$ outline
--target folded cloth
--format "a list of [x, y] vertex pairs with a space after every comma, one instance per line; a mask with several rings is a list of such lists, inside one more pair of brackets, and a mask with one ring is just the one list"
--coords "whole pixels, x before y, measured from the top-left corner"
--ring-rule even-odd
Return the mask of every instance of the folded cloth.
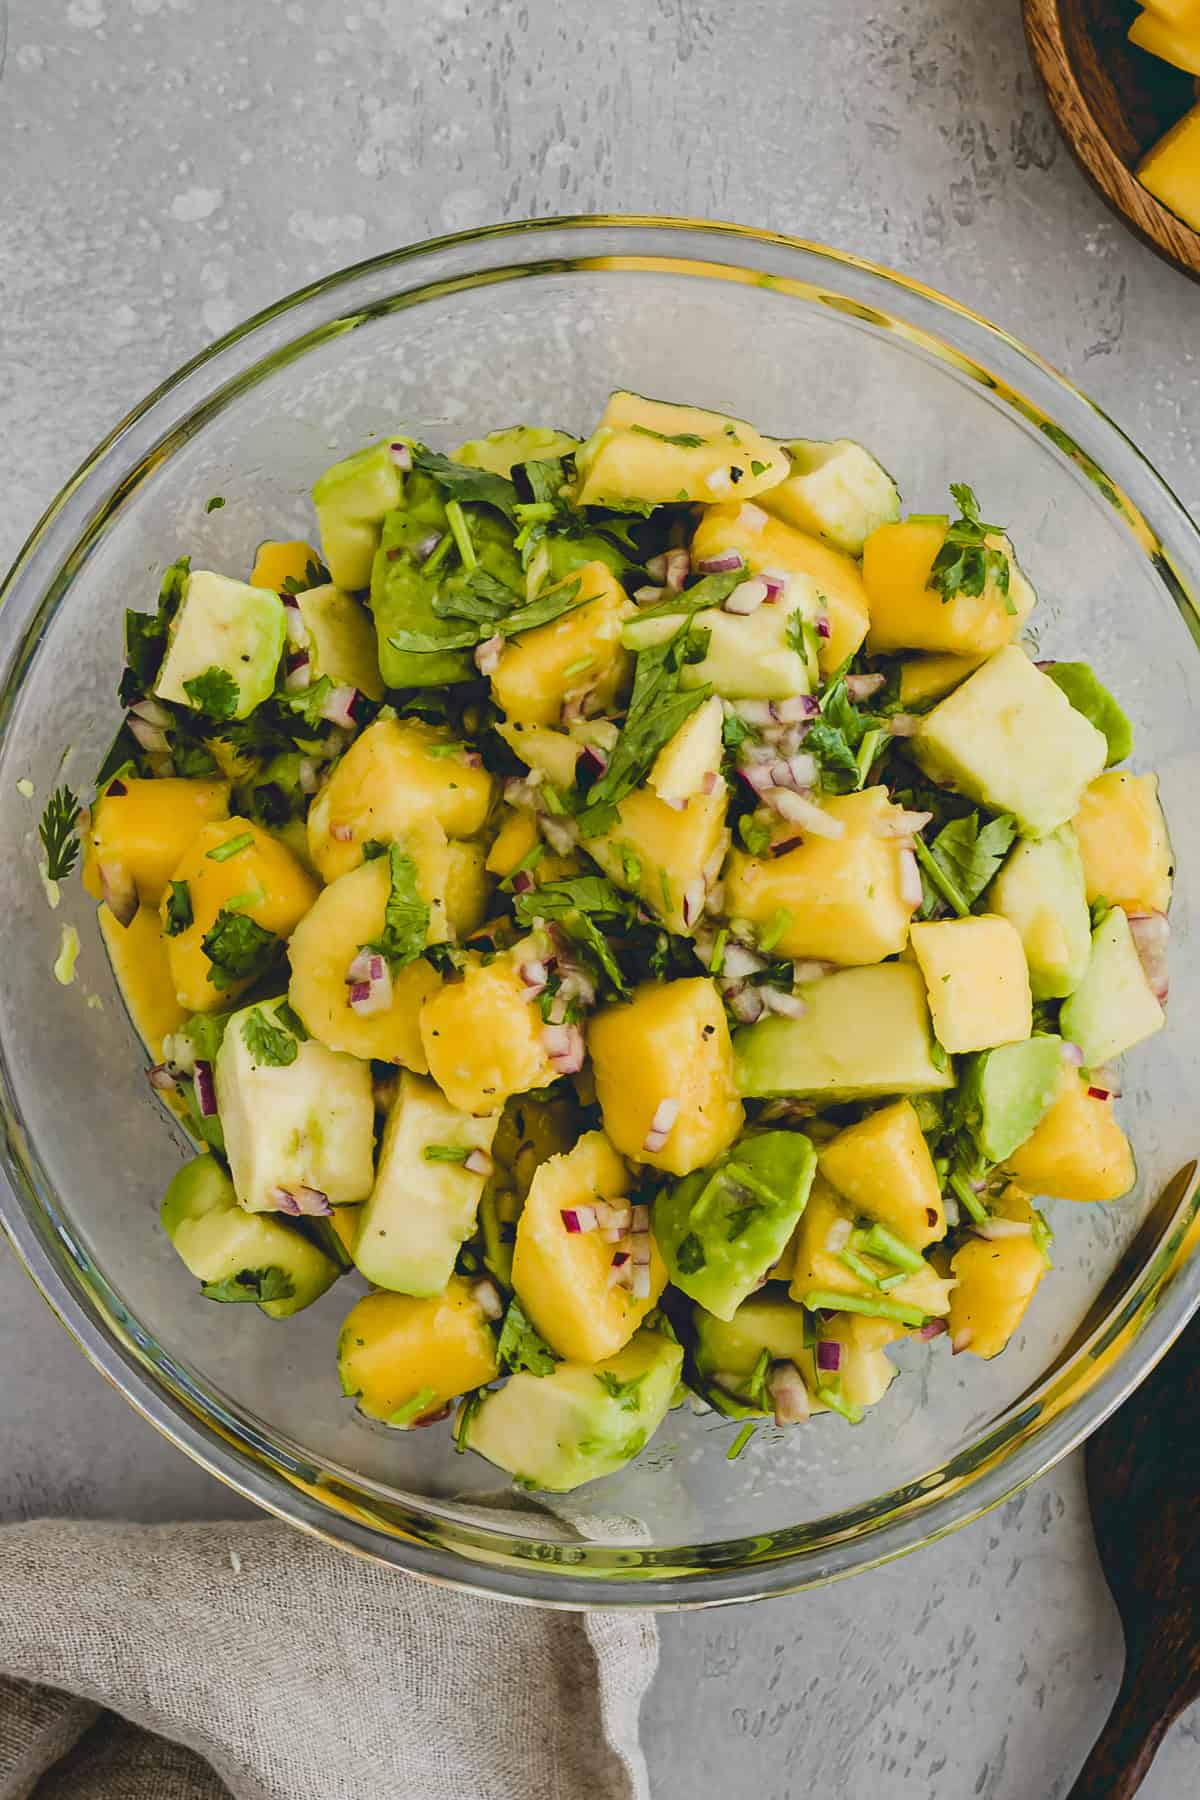
[[0, 1529], [0, 1800], [305, 1800], [648, 1800], [649, 1785], [637, 1735], [640, 1704], [657, 1665], [657, 1633], [651, 1614], [553, 1612], [477, 1598], [398, 1574], [271, 1521], [153, 1527], [39, 1521]]

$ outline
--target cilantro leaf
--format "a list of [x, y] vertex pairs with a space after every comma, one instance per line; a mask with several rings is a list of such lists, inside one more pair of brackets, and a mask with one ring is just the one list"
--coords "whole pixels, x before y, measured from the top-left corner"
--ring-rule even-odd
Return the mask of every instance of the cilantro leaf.
[[514, 1296], [508, 1306], [499, 1338], [497, 1352], [499, 1361], [514, 1373], [524, 1370], [540, 1378], [553, 1372], [557, 1359], [527, 1318], [518, 1299]]
[[183, 686], [193, 707], [208, 717], [218, 720], [227, 720], [233, 717], [240, 700], [240, 692], [237, 684], [225, 669], [217, 665], [211, 665], [198, 676], [183, 680]]
[[712, 690], [708, 684], [685, 690], [680, 688], [680, 669], [691, 657], [697, 638], [692, 635], [692, 621], [688, 617], [669, 640], [638, 653], [632, 697], [624, 725], [611, 752], [606, 769], [589, 790], [587, 806], [578, 817], [582, 835], [590, 837], [612, 826], [614, 808], [648, 773], [660, 749], [670, 740], [696, 709], [710, 697]]
[[821, 714], [804, 735], [804, 749], [814, 755], [822, 766], [822, 785], [829, 791], [840, 793], [851, 791], [860, 785], [860, 771], [856, 752], [870, 725], [870, 719], [856, 707], [850, 699], [844, 679], [838, 678], [831, 683], [821, 702]]
[[581, 582], [579, 578], [563, 583], [512, 611], [497, 623], [496, 630], [506, 637], [545, 625], [587, 604], [598, 596], [590, 594], [579, 597]]
[[287, 1272], [278, 1266], [270, 1266], [254, 1270], [245, 1269], [224, 1280], [202, 1283], [202, 1292], [205, 1298], [222, 1303], [260, 1303], [290, 1299], [295, 1293], [293, 1280]]
[[305, 572], [303, 578], [288, 576], [283, 580], [280, 591], [285, 594], [294, 595], [312, 588], [329, 584], [331, 574], [322, 562], [310, 557], [306, 562]]
[[430, 908], [419, 896], [417, 866], [412, 856], [404, 852], [399, 844], [392, 843], [388, 848], [391, 887], [385, 909], [384, 929], [379, 939], [363, 946], [366, 950], [383, 955], [395, 967], [404, 966], [424, 954], [430, 920]]
[[972, 489], [965, 483], [952, 483], [950, 490], [961, 515], [949, 525], [945, 539], [933, 562], [928, 586], [946, 603], [959, 594], [969, 597], [981, 596], [990, 581], [1003, 598], [1007, 613], [1015, 616], [1016, 609], [1009, 595], [1011, 567], [1009, 555], [1004, 549], [988, 544], [987, 538], [1002, 535], [1002, 528], [980, 520], [978, 501]]
[[1010, 815], [1001, 814], [981, 827], [979, 813], [972, 813], [965, 818], [952, 821], [941, 830], [930, 846], [931, 855], [949, 877], [969, 908], [989, 884], [1004, 860], [1016, 836], [1015, 820]]
[[640, 1390], [646, 1378], [648, 1371], [627, 1381], [623, 1381], [611, 1370], [601, 1370], [595, 1372], [595, 1377], [607, 1395], [619, 1402], [622, 1410], [636, 1412], [641, 1410], [641, 1399]]
[[186, 881], [170, 880], [164, 928], [167, 936], [178, 935], [192, 925], [194, 916], [189, 887]]
[[446, 494], [460, 502], [486, 504], [498, 510], [511, 521], [515, 521], [515, 509], [518, 502], [517, 489], [512, 481], [490, 472], [454, 462], [448, 457], [419, 444], [412, 447], [413, 466], [431, 477]]
[[261, 1007], [254, 1007], [243, 1021], [241, 1029], [244, 1042], [256, 1064], [277, 1067], [289, 1066], [296, 1061], [299, 1046], [291, 1033], [277, 1025]]
[[640, 424], [635, 424], [630, 427], [632, 432], [658, 441], [671, 446], [685, 448], [701, 448], [708, 440], [694, 433], [665, 434]]
[[38, 828], [41, 842], [45, 852], [47, 879], [54, 881], [65, 879], [74, 869], [80, 850], [80, 842], [76, 827], [79, 810], [79, 801], [71, 789], [64, 785], [53, 791], [48, 801]]
[[283, 939], [244, 914], [222, 907], [214, 923], [202, 940], [202, 947], [212, 966], [207, 977], [218, 989], [227, 988], [233, 981], [256, 980], [270, 972], [283, 957]]
[[125, 616], [125, 648], [126, 666], [119, 688], [120, 701], [126, 706], [150, 692], [158, 675], [166, 651], [169, 626], [183, 600], [190, 571], [190, 557], [184, 556], [168, 567], [161, 581], [157, 612], [151, 616], [127, 609]]
[[553, 881], [517, 896], [514, 902], [514, 912], [519, 924], [529, 926], [535, 918], [559, 919], [573, 912], [624, 917], [630, 912], [629, 901], [603, 876], [584, 876], [578, 878]]

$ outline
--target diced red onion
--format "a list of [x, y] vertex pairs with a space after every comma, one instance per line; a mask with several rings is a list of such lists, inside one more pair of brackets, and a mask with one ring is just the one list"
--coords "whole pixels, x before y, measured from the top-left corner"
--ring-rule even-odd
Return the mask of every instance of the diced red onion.
[[410, 445], [402, 442], [394, 442], [389, 445], [389, 455], [392, 462], [397, 468], [407, 472], [412, 469], [412, 458]]
[[876, 835], [887, 838], [910, 838], [925, 828], [932, 821], [933, 813], [910, 811], [891, 806], [875, 824], [874, 829]]
[[854, 1231], [850, 1219], [837, 1218], [829, 1227], [825, 1237], [824, 1248], [830, 1255], [837, 1256], [845, 1249]]
[[726, 612], [737, 615], [749, 615], [755, 612], [768, 597], [767, 583], [756, 577], [742, 582], [728, 595], [722, 604]]
[[640, 605], [654, 605], [664, 598], [666, 590], [662, 587], [646, 585], [635, 590], [633, 596], [636, 603]]
[[899, 737], [910, 737], [916, 734], [920, 727], [921, 721], [920, 716], [902, 713], [896, 713], [887, 720], [887, 729], [892, 736]]
[[631, 1257], [628, 1252], [618, 1250], [614, 1253], [608, 1274], [608, 1284], [610, 1288], [617, 1285], [630, 1286], [632, 1278], [633, 1267]]
[[780, 724], [789, 725], [811, 720], [819, 714], [820, 704], [813, 695], [801, 694], [767, 702], [773, 720]]
[[816, 1367], [823, 1372], [837, 1373], [840, 1369], [842, 1360], [842, 1345], [834, 1339], [820, 1339], [816, 1346]]
[[1002, 1218], [990, 1218], [985, 1221], [975, 1224], [972, 1228], [976, 1235], [990, 1241], [1030, 1237], [1033, 1232], [1032, 1222]]
[[806, 984], [823, 978], [829, 974], [835, 965], [825, 961], [813, 959], [793, 961], [793, 982], [797, 985]]
[[303, 691], [310, 685], [312, 672], [310, 656], [306, 649], [289, 655], [286, 662], [285, 689], [290, 693]]
[[816, 628], [818, 636], [825, 641], [831, 640], [832, 634], [832, 626], [827, 614], [819, 614], [816, 620]]
[[578, 1026], [561, 1024], [543, 1025], [542, 1032], [542, 1041], [548, 1059], [558, 1074], [565, 1075], [577, 1073], [582, 1069], [585, 1057], [585, 1047], [583, 1035]]
[[168, 753], [170, 748], [169, 741], [162, 729], [149, 723], [143, 719], [130, 714], [127, 719], [129, 729], [142, 749], [150, 753]]
[[705, 886], [702, 880], [697, 879], [687, 884], [682, 897], [682, 915], [685, 926], [690, 927], [697, 923], [703, 914], [706, 896]]
[[1168, 999], [1168, 951], [1170, 932], [1169, 922], [1166, 915], [1159, 911], [1128, 913], [1130, 930], [1148, 984], [1156, 999], [1162, 1004]]
[[532, 999], [543, 991], [549, 979], [549, 969], [547, 963], [536, 957], [522, 963], [519, 968], [520, 979], [529, 991], [526, 997]]
[[582, 1205], [577, 1207], [559, 1210], [564, 1228], [570, 1234], [578, 1234], [591, 1233], [597, 1229], [597, 1215], [594, 1207], [590, 1205]]
[[1106, 1088], [1095, 1085], [1089, 1085], [1087, 1092], [1089, 1097], [1102, 1101], [1107, 1101], [1113, 1098], [1112, 1092]]
[[730, 573], [741, 569], [745, 565], [740, 551], [728, 549], [697, 561], [695, 566], [698, 572], [704, 574]]
[[474, 660], [479, 673], [489, 678], [494, 674], [499, 664], [504, 647], [504, 640], [500, 634], [494, 634], [476, 646], [474, 653]]
[[716, 790], [721, 777], [718, 770], [706, 770], [702, 777], [701, 784], [701, 792], [706, 796], [711, 796]]
[[725, 993], [725, 998], [730, 1010], [741, 1024], [752, 1024], [758, 1022], [766, 1009], [759, 988], [748, 987], [735, 987]]
[[300, 791], [310, 796], [316, 792], [319, 780], [316, 762], [310, 758], [300, 758], [297, 770], [297, 778]]
[[943, 1199], [943, 1211], [946, 1224], [948, 1228], [953, 1229], [960, 1223], [960, 1208], [957, 1199], [950, 1195], [945, 1195]]
[[1034, 666], [1044, 672], [1057, 665], [1057, 659], [1040, 659], [1035, 661]]
[[520, 895], [530, 890], [534, 885], [533, 877], [528, 870], [519, 870], [512, 876], [512, 890], [515, 895]]
[[646, 572], [656, 584], [665, 584], [667, 556], [665, 552], [649, 558], [644, 565]]
[[504, 1304], [497, 1286], [490, 1278], [484, 1277], [473, 1283], [471, 1291], [486, 1318], [494, 1322], [502, 1317], [504, 1310]]
[[802, 825], [809, 834], [832, 839], [840, 839], [844, 834], [845, 828], [844, 821], [837, 819], [809, 800], [789, 789], [774, 787], [765, 796], [768, 804], [783, 817], [790, 822]]
[[464, 1160], [462, 1167], [468, 1172], [489, 1179], [495, 1172], [495, 1165], [491, 1156], [486, 1150], [476, 1146]]
[[633, 1262], [635, 1267], [644, 1266], [649, 1266], [651, 1259], [651, 1252], [650, 1235], [648, 1230], [631, 1232], [630, 1241]]
[[712, 917], [719, 917], [724, 910], [725, 890], [723, 881], [716, 881], [708, 890], [705, 902], [705, 912]]
[[323, 1191], [304, 1185], [299, 1185], [292, 1189], [279, 1186], [270, 1190], [269, 1197], [273, 1200], [276, 1209], [292, 1216], [330, 1216], [333, 1210], [327, 1195]]
[[789, 577], [782, 571], [764, 569], [759, 572], [759, 577], [767, 588], [766, 600], [771, 603], [777, 602], [785, 596], [788, 585]]
[[733, 712], [745, 723], [751, 726], [767, 726], [774, 722], [775, 716], [770, 702], [760, 699], [746, 698], [733, 702]]
[[805, 1001], [799, 996], [765, 984], [758, 990], [766, 1010], [784, 1017], [796, 1019], [802, 1017], [807, 1009]]
[[334, 687], [320, 710], [320, 718], [344, 729], [354, 729], [356, 724], [352, 708], [358, 696], [357, 688], [347, 685]]
[[582, 750], [578, 762], [587, 766], [594, 775], [602, 775], [608, 767], [608, 758], [606, 752], [598, 746], [593, 744], [588, 744]]
[[558, 855], [569, 855], [576, 846], [578, 839], [578, 828], [573, 821], [569, 821], [547, 814], [542, 814], [539, 819], [539, 828], [548, 845]]
[[178, 1080], [172, 1069], [164, 1063], [151, 1066], [146, 1073], [150, 1086], [155, 1090], [161, 1092], [169, 1092], [176, 1091], [178, 1087]]
[[723, 974], [729, 981], [740, 981], [753, 974], [758, 973], [767, 967], [765, 959], [736, 941], [732, 941], [727, 944], [723, 963]]
[[758, 799], [764, 798], [774, 787], [773, 765], [760, 762], [741, 762], [738, 767], [738, 773]]
[[666, 552], [664, 576], [666, 585], [669, 591], [678, 592], [682, 590], [691, 567], [689, 552], [685, 548], [677, 547]]
[[788, 758], [785, 765], [788, 771], [789, 780], [779, 785], [792, 786], [797, 792], [811, 788], [815, 783], [817, 776], [817, 765], [814, 757], [804, 752], [798, 752]]
[[1092, 1097], [1104, 1099], [1121, 1097], [1122, 1093], [1121, 1079], [1117, 1070], [1109, 1064], [1089, 1071], [1089, 1093]]
[[128, 927], [138, 910], [138, 893], [132, 877], [123, 864], [116, 862], [101, 862], [98, 867], [104, 902], [122, 927]]
[[132, 704], [129, 710], [131, 715], [136, 717], [153, 727], [165, 730], [170, 728], [173, 722], [172, 716], [168, 710], [152, 698], [146, 697]]
[[973, 1332], [968, 1328], [964, 1328], [952, 1335], [951, 1344], [952, 1354], [956, 1356], [969, 1348], [974, 1336]]
[[360, 1017], [369, 1017], [389, 1009], [393, 1002], [393, 987], [390, 969], [384, 957], [363, 952], [355, 960], [348, 972], [347, 979], [349, 985], [348, 1002], [351, 1009]]
[[1083, 1062], [1083, 1052], [1081, 1046], [1068, 1040], [1064, 1040], [1061, 1045], [1061, 1057], [1064, 1062], [1075, 1067], [1081, 1067]]
[[846, 692], [852, 701], [859, 702], [868, 700], [881, 690], [886, 685], [886, 676], [882, 673], [851, 674], [845, 678]]
[[920, 907], [924, 898], [919, 865], [912, 849], [905, 848], [900, 850], [900, 874], [899, 885], [900, 897], [906, 905], [915, 908]]
[[912, 1335], [919, 1341], [928, 1341], [949, 1331], [946, 1319], [938, 1317], [927, 1320], [923, 1325], [915, 1329]]
[[350, 842], [353, 837], [353, 829], [349, 824], [339, 823], [330, 823], [330, 835], [333, 840], [339, 842]]
[[775, 1425], [780, 1426], [804, 1422], [809, 1419], [811, 1411], [807, 1389], [795, 1364], [787, 1359], [771, 1363], [766, 1376], [766, 1389], [772, 1404]]
[[309, 643], [309, 634], [295, 596], [290, 594], [283, 596], [285, 612], [285, 630], [287, 642], [296, 648], [307, 648]]
[[198, 1060], [195, 1065], [194, 1076], [198, 1114], [203, 1118], [214, 1117], [218, 1110], [212, 1064], [204, 1060]]
[[615, 1203], [597, 1199], [592, 1203], [597, 1219], [598, 1227], [602, 1230], [614, 1230], [622, 1234], [632, 1226], [632, 1206], [625, 1203]]
[[653, 1116], [643, 1144], [643, 1149], [652, 1154], [657, 1154], [663, 1150], [679, 1116], [680, 1104], [677, 1098], [666, 1098], [659, 1103]]
[[634, 1263], [632, 1277], [630, 1284], [632, 1296], [635, 1300], [644, 1300], [649, 1299], [651, 1290], [650, 1269], [649, 1264], [640, 1264]]
[[430, 558], [442, 542], [443, 534], [436, 531], [431, 531], [419, 540], [413, 547], [413, 555], [416, 561], [423, 564]]

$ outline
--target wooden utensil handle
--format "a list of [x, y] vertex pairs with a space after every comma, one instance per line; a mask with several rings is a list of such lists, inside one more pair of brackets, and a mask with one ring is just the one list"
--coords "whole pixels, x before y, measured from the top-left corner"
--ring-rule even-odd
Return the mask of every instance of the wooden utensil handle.
[[1145, 1656], [1135, 1649], [1128, 1652], [1124, 1677], [1109, 1717], [1066, 1800], [1130, 1800], [1141, 1785], [1167, 1731], [1188, 1695], [1175, 1687], [1181, 1672], [1186, 1682], [1188, 1671], [1164, 1667], [1152, 1652]]

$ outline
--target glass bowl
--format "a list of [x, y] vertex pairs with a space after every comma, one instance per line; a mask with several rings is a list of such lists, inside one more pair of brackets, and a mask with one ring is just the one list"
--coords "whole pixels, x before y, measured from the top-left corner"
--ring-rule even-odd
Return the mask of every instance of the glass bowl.
[[[8, 1190], [0, 1210], [15, 1247], [71, 1333], [138, 1410], [214, 1474], [289, 1521], [411, 1572], [539, 1604], [668, 1606], [741, 1600], [832, 1579], [939, 1537], [1043, 1472], [1101, 1421], [1163, 1353], [1200, 1298], [1195, 1198], [1168, 1183], [1195, 1152], [1200, 950], [1190, 919], [1200, 852], [1197, 617], [1200, 535], [1160, 479], [1119, 431], [1072, 387], [1000, 330], [918, 284], [816, 246], [729, 226], [670, 219], [545, 220], [443, 238], [339, 272], [269, 309], [185, 366], [101, 443], [49, 510], [9, 575], [1, 617], [0, 896], [9, 947], [0, 997], [0, 1090]], [[902, 1376], [857, 1430], [832, 1417], [786, 1432], [763, 1428], [737, 1462], [725, 1456], [736, 1428], [681, 1406], [627, 1470], [552, 1502], [518, 1492], [479, 1458], [454, 1454], [447, 1428], [401, 1434], [366, 1424], [340, 1395], [333, 1351], [351, 1280], [284, 1327], [251, 1310], [205, 1304], [156, 1223], [157, 1200], [185, 1149], [148, 1089], [142, 1054], [112, 981], [91, 905], [74, 882], [51, 911], [38, 872], [36, 819], [62, 769], [84, 791], [115, 726], [121, 608], [150, 605], [161, 569], [185, 550], [201, 565], [244, 572], [261, 537], [308, 534], [310, 481], [334, 458], [399, 425], [440, 446], [522, 419], [586, 430], [614, 385], [743, 414], [774, 435], [856, 436], [898, 474], [914, 511], [943, 507], [950, 480], [968, 480], [1011, 532], [1041, 597], [1033, 626], [1043, 653], [1086, 654], [1117, 690], [1138, 726], [1137, 763], [1158, 769], [1178, 860], [1171, 1027], [1130, 1057], [1123, 1113], [1139, 1158], [1137, 1193], [1114, 1206], [1052, 1205], [1057, 1267], [1008, 1352], [991, 1364], [905, 1344]], [[83, 939], [75, 984], [59, 986], [50, 969], [67, 921]]]

